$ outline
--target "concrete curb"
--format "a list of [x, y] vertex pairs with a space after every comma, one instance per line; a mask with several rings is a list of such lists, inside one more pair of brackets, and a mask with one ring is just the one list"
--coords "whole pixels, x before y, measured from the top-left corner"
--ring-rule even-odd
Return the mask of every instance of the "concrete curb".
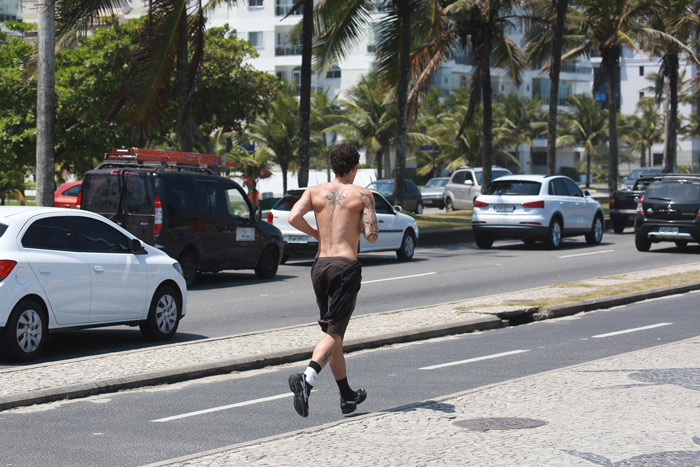
[[[277, 352], [266, 353], [247, 357], [195, 365], [125, 377], [108, 378], [83, 384], [78, 384], [57, 388], [52, 388], [0, 397], [0, 411], [16, 407], [84, 397], [146, 386], [172, 383], [233, 372], [250, 370], [300, 361], [310, 358], [313, 350], [313, 346], [305, 346]], [[423, 340], [450, 335], [501, 328], [513, 324], [497, 316], [483, 315], [482, 317], [444, 325], [436, 325], [410, 331], [395, 332], [360, 338], [349, 339], [345, 345], [346, 352], [350, 352], [381, 347], [387, 345]], [[523, 309], [508, 312], [521, 318], [525, 313], [535, 320], [553, 319], [588, 311], [613, 307], [654, 298], [700, 290], [700, 281], [676, 286], [669, 286], [597, 299], [588, 300], [553, 306], [541, 312], [536, 312], [537, 308], [524, 305]], [[197, 342], [189, 342], [182, 345], [193, 345]], [[265, 330], [261, 332], [252, 334], [264, 334]], [[521, 320], [517, 322], [529, 322]]]

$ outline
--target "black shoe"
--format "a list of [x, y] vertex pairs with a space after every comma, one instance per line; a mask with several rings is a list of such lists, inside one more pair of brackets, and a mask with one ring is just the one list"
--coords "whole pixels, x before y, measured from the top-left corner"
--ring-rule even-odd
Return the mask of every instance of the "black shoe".
[[362, 403], [366, 398], [367, 394], [366, 390], [362, 388], [358, 388], [355, 392], [354, 390], [355, 395], [353, 399], [349, 400], [345, 400], [341, 395], [341, 400], [340, 404], [342, 413], [347, 414], [354, 412], [356, 409], [358, 404]]
[[305, 376], [299, 373], [289, 376], [288, 380], [290, 389], [294, 394], [294, 407], [298, 414], [303, 417], [307, 417], [309, 412], [308, 401], [311, 390], [312, 387], [305, 381]]

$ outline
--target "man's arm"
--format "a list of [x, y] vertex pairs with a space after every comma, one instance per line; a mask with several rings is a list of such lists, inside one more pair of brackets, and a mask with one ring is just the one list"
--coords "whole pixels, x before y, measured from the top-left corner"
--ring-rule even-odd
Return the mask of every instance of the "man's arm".
[[378, 224], [375, 209], [375, 205], [374, 196], [370, 193], [361, 193], [360, 195], [363, 203], [362, 220], [362, 232], [364, 236], [370, 243], [374, 243], [378, 238]]
[[288, 217], [289, 224], [301, 231], [311, 236], [317, 240], [320, 241], [318, 229], [311, 226], [303, 216], [312, 209], [312, 205], [310, 191], [308, 188], [304, 192], [300, 200], [295, 203]]

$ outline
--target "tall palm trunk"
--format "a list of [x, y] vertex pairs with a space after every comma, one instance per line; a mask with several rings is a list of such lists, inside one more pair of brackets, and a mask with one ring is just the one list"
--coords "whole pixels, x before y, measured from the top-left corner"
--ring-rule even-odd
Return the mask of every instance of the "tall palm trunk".
[[608, 82], [609, 108], [608, 118], [609, 144], [608, 169], [608, 189], [610, 194], [616, 190], [618, 185], [618, 149], [617, 126], [618, 97], [617, 92], [617, 84], [619, 69], [618, 65], [619, 53], [619, 48], [613, 48], [612, 50], [608, 50], [603, 54], [603, 58], [606, 62], [606, 66], [608, 73]]
[[299, 188], [308, 186], [309, 168], [310, 138], [310, 112], [311, 90], [312, 58], [313, 22], [313, 0], [305, 0], [302, 23], [302, 55], [299, 112], [298, 183]]
[[566, 13], [568, 6], [568, 0], [552, 0], [556, 15], [552, 40], [552, 62], [550, 70], [550, 89], [548, 123], [547, 160], [547, 172], [554, 175], [556, 168], [556, 134], [557, 124], [559, 80], [560, 80], [561, 56], [563, 45], [563, 36]]
[[188, 103], [190, 91], [189, 80], [190, 82], [189, 69], [188, 46], [187, 19], [186, 7], [184, 7], [178, 25], [177, 75], [178, 99], [179, 112], [177, 126], [178, 137], [181, 151], [189, 152], [193, 151], [193, 125]]
[[383, 148], [381, 148], [377, 151], [376, 155], [377, 169], [377, 179], [382, 179], [383, 169]]
[[667, 59], [669, 70], [669, 106], [667, 132], [665, 140], [665, 148], [666, 158], [664, 172], [668, 173], [672, 173], [676, 165], [676, 161], [677, 125], [678, 103], [678, 77], [679, 61], [677, 56], [668, 56]]
[[395, 204], [400, 205], [403, 200], [405, 189], [405, 167], [407, 136], [407, 112], [408, 108], [407, 103], [410, 74], [410, 65], [409, 61], [410, 57], [411, 37], [410, 18], [411, 12], [408, 0], [397, 0], [397, 11], [400, 24], [399, 39], [399, 76], [397, 86], [397, 111], [398, 111], [396, 156], [394, 170], [394, 186]]
[[36, 206], [53, 206], [53, 192], [55, 188], [54, 175], [54, 144], [55, 138], [54, 131], [56, 107], [55, 100], [55, 9], [53, 0], [44, 0], [39, 2], [37, 89], [37, 108], [36, 163]]
[[[482, 179], [481, 186], [485, 188], [491, 183], [492, 177], [493, 153], [493, 130], [492, 87], [490, 73], [490, 53], [483, 53], [481, 56], [482, 64], [481, 68], [483, 73], [482, 80], [483, 118], [483, 134], [482, 175]], [[491, 51], [491, 38], [488, 34], [481, 46], [487, 51]]]

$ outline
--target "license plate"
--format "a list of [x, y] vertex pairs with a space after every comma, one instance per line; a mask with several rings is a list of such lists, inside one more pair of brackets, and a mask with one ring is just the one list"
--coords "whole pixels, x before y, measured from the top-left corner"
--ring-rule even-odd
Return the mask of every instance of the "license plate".
[[305, 236], [301, 236], [293, 235], [291, 236], [286, 236], [285, 239], [288, 243], [308, 243], [309, 239], [309, 237]]
[[514, 211], [515, 207], [511, 205], [495, 205], [494, 208], [496, 212], [510, 212]]
[[659, 233], [672, 234], [678, 234], [679, 230], [678, 231], [678, 227], [659, 227]]

